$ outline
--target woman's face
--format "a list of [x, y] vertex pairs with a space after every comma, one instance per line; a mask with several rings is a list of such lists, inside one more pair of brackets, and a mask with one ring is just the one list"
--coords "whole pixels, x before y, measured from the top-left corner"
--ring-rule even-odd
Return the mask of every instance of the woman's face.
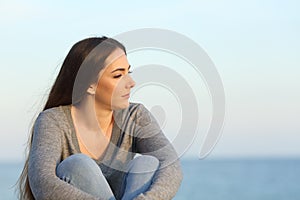
[[112, 110], [121, 109], [127, 108], [129, 106], [129, 102], [130, 92], [131, 88], [135, 86], [135, 83], [129, 74], [130, 66], [124, 51], [118, 48], [106, 59], [105, 64], [105, 68], [100, 71], [99, 78], [96, 90], [95, 97], [95, 102], [99, 107], [107, 108]]

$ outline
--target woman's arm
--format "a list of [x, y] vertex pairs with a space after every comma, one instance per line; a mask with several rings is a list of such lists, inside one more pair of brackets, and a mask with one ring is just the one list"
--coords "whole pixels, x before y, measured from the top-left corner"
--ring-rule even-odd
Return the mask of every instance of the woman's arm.
[[58, 127], [58, 123], [52, 115], [51, 117], [49, 112], [42, 112], [38, 117], [34, 125], [33, 138], [29, 158], [29, 164], [28, 175], [29, 179], [30, 187], [34, 196], [38, 200], [42, 200], [46, 199], [49, 200], [53, 199], [58, 200], [72, 199], [76, 199], [95, 200], [96, 198], [59, 179], [56, 175], [56, 168], [57, 164], [61, 161], [61, 153], [62, 149], [61, 138], [62, 130]]
[[140, 110], [137, 115], [136, 122], [136, 147], [137, 153], [145, 154], [154, 156], [159, 159], [160, 166], [154, 178], [154, 181], [149, 190], [145, 193], [138, 196], [135, 200], [144, 200], [148, 199], [155, 200], [168, 200], [173, 198], [178, 190], [183, 177], [178, 157], [175, 150], [172, 145], [169, 141], [164, 135], [155, 119], [147, 109], [142, 105], [140, 105]]

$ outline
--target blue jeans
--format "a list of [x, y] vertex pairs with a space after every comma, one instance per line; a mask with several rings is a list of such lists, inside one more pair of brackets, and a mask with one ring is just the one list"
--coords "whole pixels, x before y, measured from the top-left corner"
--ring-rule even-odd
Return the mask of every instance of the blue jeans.
[[[88, 193], [96, 197], [102, 198], [110, 200], [115, 200], [115, 197], [109, 185], [100, 168], [94, 160], [84, 154], [75, 154], [70, 156], [64, 160], [57, 166], [56, 173], [59, 178], [64, 181], [78, 188], [83, 191]], [[146, 192], [149, 188], [152, 182], [153, 177], [155, 173], [159, 166], [159, 162], [157, 158], [147, 155], [142, 155], [135, 158], [128, 163], [126, 170], [126, 175], [123, 181], [126, 185], [119, 189], [124, 190], [122, 200], [131, 200], [140, 194]], [[146, 173], [137, 173], [139, 172], [148, 172]]]

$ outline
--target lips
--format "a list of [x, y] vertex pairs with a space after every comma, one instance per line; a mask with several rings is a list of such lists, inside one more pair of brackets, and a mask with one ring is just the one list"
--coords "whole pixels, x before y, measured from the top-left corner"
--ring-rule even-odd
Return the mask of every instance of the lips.
[[129, 98], [130, 97], [130, 93], [126, 94], [121, 97]]

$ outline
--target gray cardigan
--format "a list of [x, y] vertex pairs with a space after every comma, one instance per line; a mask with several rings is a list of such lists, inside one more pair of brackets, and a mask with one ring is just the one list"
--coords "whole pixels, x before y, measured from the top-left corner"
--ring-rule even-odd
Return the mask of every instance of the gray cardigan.
[[[122, 110], [114, 111], [114, 118], [115, 122], [113, 128], [111, 142], [101, 158], [95, 162], [97, 162], [110, 185], [117, 199], [121, 199], [120, 187], [124, 174], [122, 170], [131, 159], [138, 153], [152, 155], [158, 158], [160, 162], [160, 167], [155, 176], [154, 181], [149, 190], [145, 193], [138, 196], [135, 200], [165, 200], [172, 199], [175, 195], [179, 187], [182, 180], [182, 173], [177, 155], [172, 145], [164, 135], [156, 121], [149, 111], [141, 104], [135, 103], [130, 103], [129, 107]], [[71, 115], [70, 105], [66, 105], [48, 109], [40, 113], [35, 122], [32, 144], [29, 156], [29, 167], [28, 174], [30, 186], [35, 199], [52, 199], [59, 200], [74, 199], [95, 200], [96, 198], [59, 179], [56, 175], [56, 166], [64, 159], [73, 154], [80, 153], [80, 149], [78, 143]]]

